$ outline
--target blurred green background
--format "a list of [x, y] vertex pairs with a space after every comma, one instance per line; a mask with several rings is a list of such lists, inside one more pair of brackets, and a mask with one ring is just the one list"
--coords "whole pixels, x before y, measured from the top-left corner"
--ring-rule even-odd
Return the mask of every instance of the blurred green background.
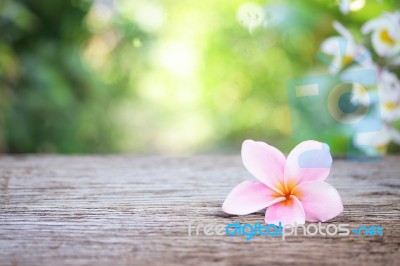
[[[243, 140], [249, 138], [266, 141], [288, 152], [296, 143], [291, 136], [290, 118], [285, 86], [287, 79], [314, 73], [327, 73], [328, 68], [315, 57], [322, 41], [335, 33], [331, 25], [333, 20], [339, 20], [360, 38], [359, 29], [363, 23], [385, 11], [394, 11], [394, 1], [368, 1], [363, 8], [346, 16], [341, 14], [336, 1], [245, 1], [231, 0], [205, 1], [179, 0], [35, 0], [28, 1], [0, 0], [0, 153], [111, 153], [124, 152], [184, 155], [207, 152], [237, 152]], [[256, 4], [262, 7], [265, 17], [250, 17], [243, 5]]]

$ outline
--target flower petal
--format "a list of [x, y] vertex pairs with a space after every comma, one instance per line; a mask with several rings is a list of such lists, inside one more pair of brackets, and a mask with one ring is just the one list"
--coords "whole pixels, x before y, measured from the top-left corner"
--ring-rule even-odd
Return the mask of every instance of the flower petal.
[[325, 182], [321, 181], [317, 181], [313, 182], [306, 182], [299, 185], [295, 187], [291, 192], [296, 195], [301, 203], [303, 207], [305, 214], [306, 221], [313, 222], [319, 221], [324, 222], [335, 217], [340, 214], [343, 210], [343, 205], [340, 196], [335, 188], [329, 184]]
[[297, 184], [308, 181], [324, 181], [329, 174], [332, 163], [332, 159], [329, 147], [327, 144], [312, 140], [308, 140], [300, 143], [291, 151], [287, 159], [285, 167], [285, 183], [288, 187], [292, 187]]
[[380, 37], [381, 33], [380, 31], [375, 31], [372, 35], [371, 41], [374, 48], [377, 54], [383, 57], [389, 56], [391, 53], [392, 48], [391, 45], [389, 45], [383, 42]]
[[268, 224], [273, 224], [278, 225], [281, 221], [282, 225], [291, 224], [291, 225], [298, 224], [305, 224], [305, 214], [302, 206], [299, 200], [294, 196], [290, 196], [289, 199], [276, 203], [268, 208], [265, 215], [265, 222]]
[[321, 51], [322, 51], [327, 54], [332, 55], [340, 54], [340, 45], [339, 47], [340, 42], [344, 40], [344, 38], [340, 37], [328, 37], [321, 45]]
[[278, 192], [282, 192], [284, 181], [283, 177], [284, 173], [284, 168], [286, 159], [284, 154], [274, 147], [262, 142], [250, 140], [245, 140], [242, 145], [242, 149], [241, 154], [243, 163], [247, 170], [258, 179], [263, 183], [272, 189]]
[[381, 155], [386, 149], [388, 144], [391, 140], [391, 136], [387, 126], [385, 124], [382, 129], [378, 131], [364, 132], [357, 133], [354, 138], [353, 142], [356, 147], [361, 150], [367, 155], [372, 156], [376, 156]]
[[400, 145], [400, 131], [399, 131], [393, 127], [388, 126], [388, 130], [392, 141], [397, 144]]
[[333, 27], [338, 33], [349, 41], [353, 42], [353, 37], [351, 33], [339, 22], [338, 21], [334, 21], [333, 23]]
[[388, 22], [386, 18], [378, 17], [380, 18], [373, 19], [367, 22], [362, 26], [361, 31], [363, 34], [367, 34], [375, 30], [387, 27], [388, 26]]
[[258, 182], [244, 181], [235, 187], [229, 194], [223, 204], [222, 208], [224, 212], [231, 214], [239, 215], [243, 215], [255, 212], [267, 207], [275, 203], [285, 199], [284, 197], [277, 197], [277, 193], [266, 186], [262, 183]]
[[339, 7], [341, 12], [346, 15], [347, 14], [349, 13], [350, 7], [350, 0], [341, 0], [340, 3]]

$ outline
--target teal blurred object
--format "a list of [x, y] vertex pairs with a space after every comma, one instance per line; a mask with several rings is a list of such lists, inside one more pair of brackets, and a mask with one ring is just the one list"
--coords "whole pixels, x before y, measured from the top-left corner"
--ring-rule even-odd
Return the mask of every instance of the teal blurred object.
[[[349, 156], [357, 152], [353, 144], [353, 139], [356, 134], [372, 132], [382, 130], [383, 124], [379, 108], [379, 102], [377, 92], [377, 75], [375, 69], [363, 69], [359, 70], [349, 70], [334, 74], [328, 74], [316, 76], [307, 76], [302, 78], [292, 79], [288, 80], [287, 87], [289, 104], [291, 109], [291, 121], [293, 138], [299, 141], [313, 139], [321, 141], [330, 145], [333, 153]], [[368, 96], [371, 101], [371, 106], [368, 108], [352, 101], [353, 93], [353, 84], [358, 84], [367, 89]], [[337, 144], [342, 141], [341, 145]]]

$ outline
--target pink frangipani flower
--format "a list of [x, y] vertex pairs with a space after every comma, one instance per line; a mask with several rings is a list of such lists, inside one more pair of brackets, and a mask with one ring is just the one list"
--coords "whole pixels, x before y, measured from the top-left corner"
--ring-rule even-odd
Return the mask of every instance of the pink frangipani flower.
[[286, 159], [284, 154], [276, 148], [265, 143], [251, 140], [245, 140], [242, 145], [242, 160], [247, 170], [261, 182], [244, 181], [232, 189], [222, 206], [224, 212], [236, 215], [246, 215], [268, 207], [265, 214], [265, 223], [270, 224], [299, 224], [303, 224], [307, 221], [311, 222], [326, 221], [335, 217], [343, 211], [342, 201], [336, 189], [324, 181], [329, 174], [332, 161], [329, 146], [323, 143], [311, 140], [302, 142], [294, 148]]

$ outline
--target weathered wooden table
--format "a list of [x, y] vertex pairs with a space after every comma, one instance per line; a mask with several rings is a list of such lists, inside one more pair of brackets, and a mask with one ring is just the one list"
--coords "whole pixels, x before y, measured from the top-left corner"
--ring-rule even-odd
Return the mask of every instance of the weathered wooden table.
[[388, 157], [378, 163], [357, 163], [335, 160], [331, 174], [327, 181], [337, 188], [342, 197], [345, 209], [343, 213], [330, 222], [335, 223], [346, 223], [353, 227], [379, 225], [384, 228], [384, 236], [313, 236], [291, 236], [284, 241], [279, 237], [254, 237], [250, 242], [239, 236], [206, 236], [201, 230], [198, 236], [188, 236], [188, 224], [191, 220], [194, 225], [212, 223], [226, 224], [236, 221], [243, 223], [256, 223], [263, 220], [264, 212], [238, 217], [225, 214], [221, 211], [221, 204], [233, 186], [246, 179], [252, 178], [242, 165], [240, 158], [236, 156], [197, 156], [189, 158], [138, 157], [132, 156], [93, 156], [87, 157], [71, 156], [30, 156], [10, 157], [0, 157], [0, 265], [157, 265], [289, 265], [296, 263], [303, 265], [400, 265], [400, 157]]

